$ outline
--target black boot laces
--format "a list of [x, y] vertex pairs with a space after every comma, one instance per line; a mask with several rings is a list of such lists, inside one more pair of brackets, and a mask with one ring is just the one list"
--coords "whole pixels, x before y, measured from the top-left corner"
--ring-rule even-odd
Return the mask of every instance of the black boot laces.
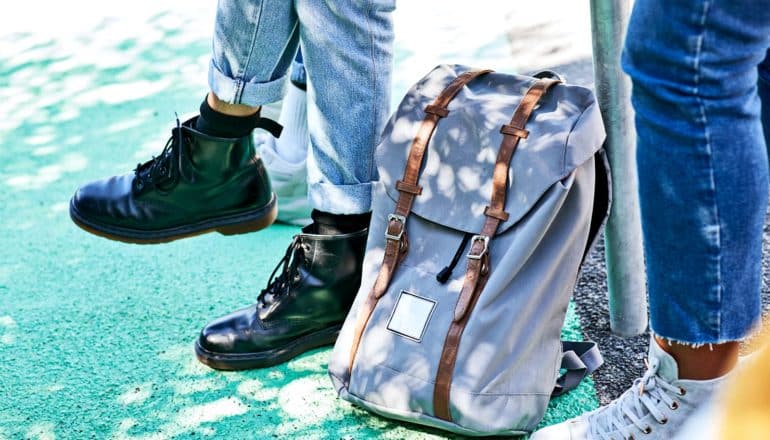
[[306, 254], [309, 250], [306, 244], [303, 243], [299, 235], [296, 235], [287, 249], [283, 257], [279, 262], [271, 274], [266, 287], [262, 290], [257, 299], [257, 306], [260, 308], [269, 307], [277, 303], [278, 299], [287, 294], [301, 279], [300, 267], [304, 263]]
[[153, 189], [162, 194], [168, 194], [157, 186], [161, 183], [170, 183], [172, 186], [177, 181], [179, 176], [178, 171], [181, 170], [181, 163], [174, 164], [174, 159], [180, 161], [182, 146], [184, 141], [182, 128], [179, 120], [177, 116], [176, 121], [176, 127], [172, 129], [172, 135], [168, 140], [163, 150], [159, 156], [152, 156], [152, 159], [143, 164], [139, 163], [134, 170], [135, 175], [134, 184], [136, 190], [141, 191], [146, 188]]

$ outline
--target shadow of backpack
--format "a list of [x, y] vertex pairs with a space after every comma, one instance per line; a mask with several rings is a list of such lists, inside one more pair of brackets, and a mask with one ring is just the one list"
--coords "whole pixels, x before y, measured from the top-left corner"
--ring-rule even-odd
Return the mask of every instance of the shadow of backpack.
[[528, 434], [543, 417], [550, 398], [571, 389], [603, 362], [593, 342], [560, 342], [560, 334], [580, 266], [603, 224], [609, 208], [609, 172], [601, 149], [605, 133], [593, 92], [588, 88], [564, 84], [549, 72], [530, 77], [475, 70], [459, 65], [440, 65], [411, 88], [388, 123], [376, 152], [380, 180], [374, 186], [372, 215], [360, 289], [338, 339], [328, 369], [339, 397], [384, 416], [468, 435]]

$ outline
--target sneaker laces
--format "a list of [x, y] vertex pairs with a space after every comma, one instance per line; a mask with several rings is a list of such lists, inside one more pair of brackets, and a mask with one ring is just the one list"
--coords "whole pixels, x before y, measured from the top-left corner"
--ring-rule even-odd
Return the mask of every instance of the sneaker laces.
[[140, 191], [146, 187], [156, 190], [162, 194], [168, 194], [157, 186], [161, 182], [176, 182], [178, 175], [174, 172], [178, 167], [174, 167], [172, 159], [180, 157], [180, 150], [183, 143], [183, 134], [178, 116], [176, 118], [176, 127], [172, 129], [172, 135], [168, 140], [163, 150], [159, 156], [152, 156], [152, 159], [143, 164], [139, 163], [134, 170], [135, 177], [134, 182], [136, 190]]
[[305, 258], [306, 248], [302, 242], [299, 235], [295, 235], [282, 258], [278, 263], [270, 276], [266, 287], [260, 293], [257, 299], [257, 303], [258, 307], [270, 306], [277, 303], [278, 299], [283, 296], [300, 281], [301, 277], [299, 269]]
[[589, 416], [590, 438], [600, 438], [604, 440], [616, 440], [616, 433], [620, 433], [623, 439], [634, 439], [633, 435], [629, 428], [631, 424], [644, 434], [648, 434], [652, 431], [652, 427], [642, 420], [648, 413], [660, 424], [665, 424], [668, 420], [666, 416], [658, 406], [661, 401], [674, 410], [678, 404], [671, 396], [673, 394], [679, 396], [684, 395], [684, 390], [667, 382], [657, 374], [660, 364], [659, 360], [653, 359], [646, 372], [642, 377], [635, 380], [631, 388], [613, 402]]

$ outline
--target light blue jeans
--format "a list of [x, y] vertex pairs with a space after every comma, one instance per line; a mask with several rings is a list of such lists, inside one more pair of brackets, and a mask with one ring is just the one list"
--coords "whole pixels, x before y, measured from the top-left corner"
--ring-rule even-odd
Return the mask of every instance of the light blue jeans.
[[636, 112], [638, 175], [650, 304], [651, 330], [661, 337], [695, 345], [741, 340], [760, 318], [762, 234], [768, 198], [768, 158], [762, 127], [770, 128], [770, 108], [762, 116], [760, 94], [769, 107], [770, 61], [766, 59], [770, 42], [770, 0], [636, 0], [630, 22], [622, 64], [633, 80], [632, 100]]
[[308, 82], [308, 123], [311, 146], [308, 155], [308, 190], [311, 204], [315, 209], [338, 214], [355, 214], [369, 211], [371, 202], [371, 182], [377, 178], [373, 160], [373, 152], [389, 113], [393, 48], [392, 12], [395, 8], [395, 0], [219, 0], [209, 74], [209, 88], [225, 102], [255, 106], [281, 100], [288, 72], [299, 45], [301, 49]]

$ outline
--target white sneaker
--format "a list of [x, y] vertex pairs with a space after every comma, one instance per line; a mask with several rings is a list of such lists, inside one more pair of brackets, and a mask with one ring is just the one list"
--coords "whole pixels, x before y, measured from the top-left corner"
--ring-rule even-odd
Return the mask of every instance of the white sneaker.
[[307, 191], [307, 172], [305, 159], [297, 163], [288, 162], [276, 152], [274, 139], [269, 135], [260, 134], [255, 134], [255, 144], [269, 175], [273, 191], [277, 195], [278, 211], [278, 221], [299, 226], [304, 226], [312, 222], [310, 215], [312, 209], [309, 205]]
[[270, 176], [273, 190], [277, 196], [278, 210], [278, 221], [300, 226], [304, 226], [312, 222], [310, 215], [311, 211], [307, 193], [307, 178], [306, 159], [308, 154], [309, 140], [307, 121], [307, 101], [306, 92], [292, 83], [289, 83], [282, 104], [278, 121], [284, 128], [282, 135], [277, 140], [271, 136], [261, 132], [255, 132], [255, 141], [257, 148]]
[[644, 376], [636, 380], [632, 387], [611, 403], [596, 410], [558, 424], [536, 431], [529, 440], [671, 440], [692, 413], [710, 399], [717, 386], [723, 382], [728, 375], [710, 380], [683, 380], [678, 378], [678, 367], [675, 360], [654, 341], [650, 340], [649, 367]]

